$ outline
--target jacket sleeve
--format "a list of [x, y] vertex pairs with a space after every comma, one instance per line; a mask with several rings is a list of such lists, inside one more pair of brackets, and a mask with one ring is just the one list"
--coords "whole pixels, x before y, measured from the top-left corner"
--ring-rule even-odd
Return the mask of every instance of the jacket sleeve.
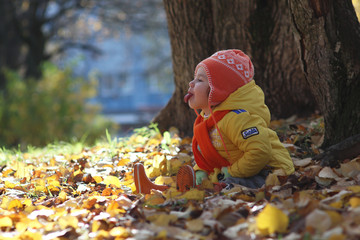
[[232, 164], [228, 169], [230, 174], [234, 177], [250, 177], [259, 173], [269, 162], [272, 155], [271, 141], [268, 132], [265, 121], [258, 116], [255, 115], [251, 116], [247, 111], [240, 114], [232, 112], [222, 120], [225, 120], [223, 130], [227, 138], [243, 153], [239, 159], [232, 159]]

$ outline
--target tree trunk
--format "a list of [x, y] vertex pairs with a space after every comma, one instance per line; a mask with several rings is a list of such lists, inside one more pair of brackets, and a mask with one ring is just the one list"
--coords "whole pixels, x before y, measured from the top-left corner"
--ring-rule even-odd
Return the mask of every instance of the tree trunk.
[[13, 23], [13, 19], [15, 18], [15, 14], [12, 10], [11, 3], [8, 1], [0, 1], [0, 23], [1, 21], [0, 28], [0, 91], [5, 89], [6, 84], [6, 80], [3, 71], [6, 68], [12, 69], [16, 69], [19, 67], [20, 63], [19, 59], [21, 47], [21, 41], [18, 36], [17, 31]]
[[324, 116], [325, 128], [325, 137], [323, 147], [328, 147], [360, 132], [360, 100], [359, 96], [360, 90], [360, 25], [357, 19], [351, 0], [336, 0], [332, 1], [326, 0], [289, 0], [290, 7], [303, 70], [307, 80]]
[[164, 0], [164, 5], [166, 12], [172, 51], [172, 59], [174, 75], [175, 89], [172, 97], [166, 107], [162, 109], [158, 116], [153, 120], [159, 124], [159, 129], [163, 131], [168, 129], [172, 126], [176, 126], [183, 134], [188, 136], [192, 135], [192, 127], [196, 114], [184, 103], [183, 98], [189, 88], [188, 84], [193, 78], [195, 66], [199, 62], [213, 53], [213, 35], [212, 12], [210, 0], [196, 1], [184, 1]]
[[173, 57], [173, 68], [175, 76], [175, 92], [168, 104], [153, 121], [159, 123], [160, 129], [165, 130], [174, 125], [187, 135], [192, 133], [192, 123], [194, 115], [187, 105], [182, 102], [182, 96], [187, 92], [188, 82], [192, 79], [194, 69], [197, 63], [211, 55], [218, 50], [234, 48], [240, 49], [250, 56], [255, 67], [255, 80], [265, 92], [266, 101], [274, 118], [288, 117], [294, 114], [303, 115], [313, 113], [316, 108], [315, 102], [300, 66], [300, 61], [296, 51], [296, 43], [291, 30], [291, 22], [289, 8], [286, 0], [274, 1], [266, 1], [262, 0], [254, 1], [247, 0], [207, 1], [188, 0], [178, 1], [164, 0], [164, 4], [167, 18]]

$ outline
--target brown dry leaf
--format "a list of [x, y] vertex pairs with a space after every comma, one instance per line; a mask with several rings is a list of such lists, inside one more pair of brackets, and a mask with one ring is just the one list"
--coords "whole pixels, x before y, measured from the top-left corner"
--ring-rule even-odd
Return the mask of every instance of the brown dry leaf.
[[152, 191], [152, 193], [150, 194], [146, 194], [145, 197], [145, 204], [148, 205], [157, 205], [161, 204], [165, 202], [165, 198], [162, 194], [161, 192], [157, 191]]
[[331, 217], [324, 211], [317, 209], [316, 209], [310, 213], [305, 219], [305, 224], [307, 228], [312, 228], [321, 233], [325, 232], [327, 230], [331, 227], [332, 223]]
[[345, 177], [354, 177], [360, 174], [360, 163], [357, 161], [350, 161], [350, 162], [342, 164], [340, 166], [339, 172]]
[[111, 196], [112, 194], [112, 189], [110, 188], [105, 188], [102, 192], [101, 196]]
[[194, 232], [199, 232], [203, 230], [204, 228], [204, 223], [202, 219], [201, 218], [197, 218], [197, 219], [187, 221], [186, 223], [186, 227], [189, 231]]
[[95, 198], [90, 198], [85, 201], [84, 202], [82, 206], [82, 208], [89, 209], [93, 208], [93, 207], [97, 201], [97, 199]]

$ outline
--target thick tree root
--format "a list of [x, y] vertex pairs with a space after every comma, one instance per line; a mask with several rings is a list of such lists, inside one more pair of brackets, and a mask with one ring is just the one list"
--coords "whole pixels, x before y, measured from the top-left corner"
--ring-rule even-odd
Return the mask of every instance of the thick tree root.
[[360, 134], [357, 134], [342, 141], [328, 148], [322, 153], [318, 155], [317, 155], [312, 159], [316, 160], [320, 160], [322, 166], [338, 167], [343, 160], [347, 159], [351, 159], [356, 157], [360, 155]]

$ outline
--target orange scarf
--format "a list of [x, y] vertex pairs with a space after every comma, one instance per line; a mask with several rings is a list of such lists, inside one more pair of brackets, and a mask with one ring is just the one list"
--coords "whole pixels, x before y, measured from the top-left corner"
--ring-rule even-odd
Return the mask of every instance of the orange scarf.
[[[194, 134], [192, 142], [192, 148], [197, 165], [203, 170], [205, 170], [208, 172], [213, 172], [215, 167], [220, 169], [223, 167], [231, 165], [227, 160], [220, 155], [212, 144], [209, 134], [209, 132], [215, 124], [215, 121], [218, 122], [230, 111], [226, 110], [224, 111], [217, 111], [213, 113], [211, 117], [205, 120], [200, 114], [195, 121], [193, 129]], [[200, 147], [201, 152], [199, 151], [198, 146]]]

